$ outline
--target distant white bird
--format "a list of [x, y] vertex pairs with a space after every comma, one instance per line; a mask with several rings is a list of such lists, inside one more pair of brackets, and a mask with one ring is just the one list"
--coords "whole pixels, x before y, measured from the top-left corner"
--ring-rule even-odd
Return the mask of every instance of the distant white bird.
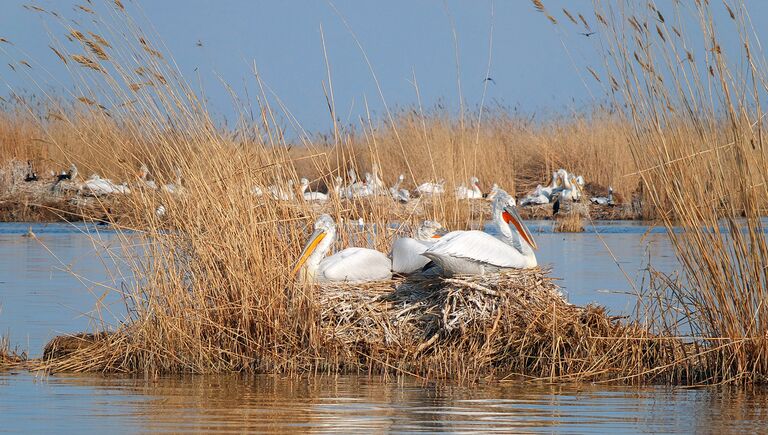
[[398, 202], [405, 203], [410, 200], [410, 192], [406, 189], [401, 189], [400, 186], [404, 180], [404, 175], [400, 174], [397, 180], [393, 186], [389, 188], [390, 193], [393, 199]]
[[125, 195], [130, 194], [130, 190], [125, 182], [119, 185], [112, 182], [111, 180], [102, 178], [98, 175], [94, 174], [79, 187], [78, 193], [82, 195], [97, 196], [95, 197], [117, 194], [121, 194]]
[[380, 176], [380, 168], [375, 162], [372, 166], [372, 173], [370, 178], [368, 181], [369, 188], [371, 189], [372, 194], [377, 195], [386, 195], [388, 191], [385, 184]]
[[268, 187], [267, 190], [271, 197], [276, 200], [283, 201], [291, 201], [296, 199], [293, 189], [294, 183], [292, 179], [287, 181], [287, 187], [279, 184], [276, 184]]
[[347, 172], [350, 178], [351, 184], [344, 189], [343, 190], [343, 197], [350, 199], [370, 196], [374, 193], [372, 191], [366, 181], [369, 180], [371, 179], [371, 175], [367, 172], [365, 176], [367, 180], [365, 181], [360, 181], [357, 179], [357, 175], [353, 169], [351, 169]]
[[554, 195], [562, 189], [559, 185], [559, 172], [552, 172], [552, 179], [550, 185], [545, 187], [538, 185], [534, 191], [530, 193], [520, 201], [520, 206], [548, 204], [553, 201]]
[[392, 260], [392, 271], [396, 273], [405, 274], [411, 274], [420, 271], [430, 260], [422, 255], [431, 246], [441, 237], [436, 233], [443, 227], [437, 222], [429, 220], [425, 220], [414, 233], [413, 237], [403, 237], [395, 240], [392, 246], [391, 256]]
[[440, 180], [440, 181], [436, 183], [428, 182], [423, 183], [416, 188], [416, 190], [421, 196], [438, 195], [443, 194], [445, 190], [444, 187], [444, 180]]
[[501, 233], [496, 237], [481, 231], [457, 231], [451, 232], [442, 237], [423, 254], [439, 265], [445, 275], [467, 274], [474, 275], [498, 272], [506, 269], [531, 268], [538, 264], [533, 249], [537, 248], [535, 241], [517, 212], [514, 199], [505, 192], [500, 191], [494, 200], [492, 208], [492, 218]]
[[251, 194], [255, 196], [263, 196], [264, 193], [262, 188], [259, 186], [253, 186], [250, 191]]
[[493, 183], [493, 184], [486, 198], [487, 201], [493, 201], [498, 193], [501, 190], [497, 183]]
[[482, 198], [482, 192], [478, 186], [479, 179], [474, 176], [470, 178], [470, 187], [465, 186], [463, 185], [456, 188], [456, 195], [457, 199], [478, 199]]
[[606, 197], [594, 197], [590, 198], [590, 201], [595, 204], [600, 205], [614, 205], [613, 193], [613, 189], [609, 185], [608, 192], [608, 196]]
[[328, 200], [328, 195], [320, 192], [307, 191], [309, 185], [309, 181], [305, 178], [301, 178], [301, 192], [305, 201], [311, 201], [324, 202]]
[[148, 168], [145, 164], [141, 164], [138, 175], [139, 187], [155, 190], [159, 189], [151, 174]]
[[181, 171], [178, 167], [174, 168], [175, 179], [175, 183], [169, 183], [162, 186], [162, 190], [168, 193], [173, 194], [182, 194], [185, 190], [181, 183], [182, 179], [181, 175]]
[[568, 173], [565, 169], [561, 169], [557, 171], [559, 176], [563, 182], [563, 189], [561, 192], [560, 198], [563, 200], [579, 201], [581, 198], [581, 185], [577, 182], [577, 178]]
[[314, 225], [314, 231], [300, 256], [290, 276], [294, 276], [301, 270], [305, 280], [312, 282], [361, 282], [387, 280], [391, 278], [391, 261], [385, 254], [372, 249], [352, 247], [343, 250], [329, 257], [324, 258], [336, 239], [336, 226], [332, 218], [325, 213], [319, 217]]

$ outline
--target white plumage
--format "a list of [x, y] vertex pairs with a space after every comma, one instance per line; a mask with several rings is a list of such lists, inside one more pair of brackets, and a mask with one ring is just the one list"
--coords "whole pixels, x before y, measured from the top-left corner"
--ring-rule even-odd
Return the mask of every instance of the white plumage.
[[533, 250], [536, 246], [533, 238], [516, 211], [513, 198], [503, 191], [499, 191], [493, 203], [492, 216], [501, 233], [498, 237], [479, 231], [454, 231], [442, 237], [423, 254], [439, 265], [445, 275], [466, 274], [475, 275], [496, 272], [506, 269], [519, 268], [532, 268], [538, 264]]
[[440, 238], [436, 234], [443, 226], [434, 221], [427, 220], [423, 222], [415, 232], [414, 237], [405, 237], [397, 239], [393, 244], [391, 253], [392, 261], [392, 271], [396, 273], [405, 274], [410, 274], [420, 271], [430, 260], [422, 255], [430, 247]]
[[108, 179], [104, 179], [99, 176], [94, 174], [79, 187], [79, 193], [83, 195], [99, 196], [103, 196], [115, 194], [130, 194], [130, 190], [126, 184], [124, 183], [120, 185], [114, 183]]
[[307, 190], [309, 186], [309, 181], [305, 178], [301, 178], [301, 189], [304, 200], [307, 201], [325, 202], [328, 198], [328, 195], [320, 192], [308, 191]]
[[327, 252], [334, 243], [336, 236], [336, 226], [332, 218], [326, 214], [319, 217], [314, 225], [315, 230], [304, 249], [292, 273], [293, 276], [301, 269], [305, 280], [320, 282], [362, 282], [384, 280], [391, 279], [391, 261], [384, 253], [371, 249], [354, 247], [345, 249], [324, 259]]
[[444, 193], [444, 181], [442, 180], [437, 183], [427, 182], [423, 183], [416, 188], [417, 192], [422, 195], [439, 195]]
[[463, 185], [456, 188], [456, 197], [459, 199], [478, 199], [482, 198], [482, 193], [480, 189], [477, 184], [480, 181], [475, 177], [470, 177], [470, 187], [469, 187]]

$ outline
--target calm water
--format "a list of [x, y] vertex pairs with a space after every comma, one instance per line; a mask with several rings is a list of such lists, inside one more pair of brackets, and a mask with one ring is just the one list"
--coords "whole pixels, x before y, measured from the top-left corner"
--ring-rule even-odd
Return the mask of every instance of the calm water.
[[[70, 432], [93, 431], [128, 432], [240, 432], [244, 430], [278, 432], [462, 432], [551, 432], [574, 433], [637, 432], [704, 432], [761, 431], [768, 414], [768, 395], [764, 390], [580, 387], [549, 387], [522, 385], [436, 386], [410, 382], [382, 381], [353, 376], [294, 380], [266, 376], [252, 377], [230, 376], [173, 378], [154, 380], [93, 376], [55, 376], [40, 378], [21, 372], [0, 374], [0, 431]], [[46, 341], [57, 334], [89, 330], [95, 324], [116, 321], [123, 309], [115, 293], [104, 290], [130, 280], [131, 276], [121, 274], [113, 259], [121, 253], [118, 235], [107, 228], [55, 224], [31, 226], [39, 240], [25, 237], [27, 224], [0, 224], [0, 331], [22, 350], [38, 356]], [[633, 286], [637, 286], [650, 254], [655, 268], [671, 271], [677, 266], [664, 232], [631, 223], [607, 223], [593, 229], [601, 233], [552, 234], [548, 222], [532, 222], [540, 248], [537, 254], [541, 265], [550, 265], [573, 303], [599, 302], [615, 312], [626, 312], [634, 306]]]

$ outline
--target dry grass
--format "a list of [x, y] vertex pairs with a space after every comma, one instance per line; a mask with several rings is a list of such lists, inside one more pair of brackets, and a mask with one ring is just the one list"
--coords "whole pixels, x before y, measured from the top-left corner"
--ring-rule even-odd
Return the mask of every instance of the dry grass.
[[40, 368], [55, 371], [155, 372], [206, 371], [213, 365], [225, 370], [266, 371], [298, 370], [305, 372], [409, 374], [425, 378], [445, 377], [472, 380], [487, 376], [510, 379], [514, 377], [587, 381], [622, 376], [646, 379], [660, 376], [651, 369], [663, 358], [664, 348], [658, 346], [641, 327], [625, 324], [607, 315], [602, 308], [591, 306], [582, 308], [567, 303], [548, 275], [538, 270], [522, 270], [506, 274], [481, 277], [386, 282], [353, 287], [342, 285], [303, 289], [310, 295], [306, 314], [313, 316], [305, 325], [305, 341], [299, 353], [295, 343], [285, 343], [273, 353], [260, 351], [257, 343], [244, 342], [245, 348], [239, 354], [218, 353], [213, 361], [201, 361], [182, 349], [168, 348], [168, 342], [154, 343], [155, 335], [148, 335], [137, 325], [109, 334], [59, 337], [48, 345]]
[[[639, 4], [610, 16], [599, 8], [613, 92], [615, 110], [573, 120], [551, 120], [536, 124], [495, 111], [478, 126], [457, 122], [440, 113], [401, 112], [390, 122], [339, 131], [329, 140], [304, 140], [301, 148], [289, 148], [279, 118], [257, 77], [260, 119], [231, 130], [218, 129], [196, 94], [120, 6], [104, 29], [118, 29], [103, 36], [102, 57], [87, 43], [74, 42], [60, 50], [72, 71], [90, 91], [74, 96], [82, 108], [58, 114], [55, 122], [38, 117], [31, 129], [64, 155], [40, 150], [40, 158], [78, 160], [86, 169], [128, 178], [142, 161], [156, 173], [159, 184], [174, 182], [173, 167], [182, 171], [184, 194], [138, 189], [126, 201], [135, 218], [122, 234], [125, 250], [119, 258], [139, 281], [122, 289], [129, 315], [108, 334], [83, 337], [84, 348], [51, 359], [46, 367], [57, 370], [94, 370], [150, 373], [248, 371], [282, 372], [353, 371], [412, 373], [426, 378], [518, 375], [538, 379], [691, 382], [763, 381], [768, 373], [765, 335], [768, 250], [760, 217], [768, 194], [759, 97], [744, 93], [745, 83], [765, 83], [732, 73], [716, 48], [706, 59], [715, 79], [688, 86], [674, 68], [701, 68], [692, 75], [700, 81], [705, 65], [685, 64], [684, 49], [670, 38], [660, 40], [642, 24], [653, 21], [656, 11]], [[640, 178], [644, 203], [654, 207], [669, 230], [686, 279], [677, 280], [655, 275], [652, 288], [636, 316], [642, 323], [615, 320], [596, 307], [575, 308], [553, 295], [550, 279], [537, 271], [468, 280], [444, 280], [393, 293], [393, 285], [321, 290], [298, 286], [287, 275], [319, 210], [308, 204], [282, 202], [249, 194], [252, 185], [266, 186], [305, 175], [325, 185], [349, 167], [366, 168], [379, 161], [388, 181], [402, 171], [410, 184], [444, 177], [450, 186], [473, 175], [520, 193], [547, 179], [552, 169], [562, 166], [630, 196]], [[340, 226], [338, 246], [364, 245], [386, 251], [400, 230], [415, 223], [416, 216], [404, 212], [392, 229], [392, 201], [362, 199], [346, 203], [333, 198], [326, 207], [338, 222], [364, 216], [368, 227]], [[449, 196], [421, 204], [423, 215], [463, 229], [478, 212]], [[707, 28], [709, 5], [699, 3], [706, 41], [717, 41]], [[759, 77], [761, 70], [745, 61], [750, 76]], [[727, 105], [713, 107], [710, 89]], [[153, 213], [160, 203], [168, 210], [162, 218]], [[684, 227], [682, 235], [672, 231], [674, 223]], [[636, 31], [637, 40], [623, 38]], [[59, 22], [71, 33], [70, 22]]]

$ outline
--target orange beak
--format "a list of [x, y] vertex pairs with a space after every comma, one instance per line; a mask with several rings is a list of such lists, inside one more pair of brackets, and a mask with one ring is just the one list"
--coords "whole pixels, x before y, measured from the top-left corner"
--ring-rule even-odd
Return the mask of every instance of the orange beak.
[[538, 249], [537, 245], [533, 238], [533, 237], [523, 222], [516, 210], [507, 208], [506, 207], [502, 213], [503, 219], [505, 223], [514, 225], [517, 231], [526, 242], [534, 249]]
[[325, 238], [326, 234], [323, 230], [316, 230], [311, 236], [309, 241], [302, 252], [298, 261], [296, 265], [292, 271], [289, 277], [293, 278], [298, 272], [307, 260], [310, 255], [314, 252], [320, 242]]

